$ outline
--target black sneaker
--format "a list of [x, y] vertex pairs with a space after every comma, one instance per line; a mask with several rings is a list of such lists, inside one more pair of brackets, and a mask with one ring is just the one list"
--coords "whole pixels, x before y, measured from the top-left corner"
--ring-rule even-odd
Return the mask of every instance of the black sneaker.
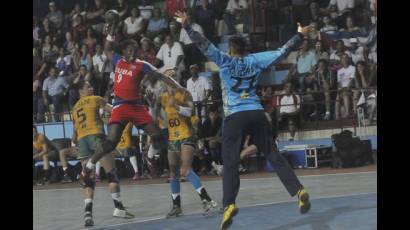
[[91, 212], [86, 212], [85, 216], [84, 217], [84, 226], [87, 227], [93, 226], [94, 224], [93, 218]]
[[71, 177], [67, 174], [64, 174], [63, 179], [62, 178], [61, 183], [71, 183], [72, 181]]
[[178, 216], [182, 215], [182, 211], [181, 207], [180, 207], [177, 205], [173, 205], [171, 210], [170, 211], [166, 216], [167, 220], [169, 218], [179, 217]]

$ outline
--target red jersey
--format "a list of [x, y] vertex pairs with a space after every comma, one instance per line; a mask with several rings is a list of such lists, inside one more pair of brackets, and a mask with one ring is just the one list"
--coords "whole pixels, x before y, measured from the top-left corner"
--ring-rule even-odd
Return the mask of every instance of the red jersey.
[[124, 59], [120, 59], [117, 63], [115, 69], [114, 84], [113, 89], [114, 87], [114, 95], [120, 99], [128, 101], [140, 99], [141, 95], [140, 94], [140, 83], [143, 77], [147, 74], [156, 69], [152, 65], [146, 62], [137, 59], [130, 63]]

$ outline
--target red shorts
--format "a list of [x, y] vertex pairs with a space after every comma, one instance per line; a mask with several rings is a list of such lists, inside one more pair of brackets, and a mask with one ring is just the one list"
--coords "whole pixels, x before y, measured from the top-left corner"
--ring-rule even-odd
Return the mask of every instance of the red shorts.
[[111, 116], [109, 122], [109, 124], [114, 123], [123, 123], [132, 122], [134, 126], [141, 126], [152, 122], [153, 120], [147, 109], [143, 105], [121, 104], [120, 105], [114, 106], [112, 110]]

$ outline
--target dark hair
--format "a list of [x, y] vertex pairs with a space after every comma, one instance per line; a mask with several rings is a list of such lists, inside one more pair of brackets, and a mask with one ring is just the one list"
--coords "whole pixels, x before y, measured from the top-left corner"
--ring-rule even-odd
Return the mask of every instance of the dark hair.
[[84, 88], [84, 85], [88, 82], [84, 80], [81, 80], [77, 82], [74, 87], [76, 87], [74, 88], [78, 91]]
[[320, 64], [318, 63], [322, 62], [327, 66], [328, 65], [328, 61], [325, 59], [319, 59], [317, 63]]
[[238, 36], [234, 36], [229, 39], [229, 45], [239, 54], [244, 54], [246, 50], [246, 42], [242, 37]]
[[79, 69], [83, 67], [87, 70], [87, 66], [85, 64], [81, 64], [83, 65], [80, 65]]

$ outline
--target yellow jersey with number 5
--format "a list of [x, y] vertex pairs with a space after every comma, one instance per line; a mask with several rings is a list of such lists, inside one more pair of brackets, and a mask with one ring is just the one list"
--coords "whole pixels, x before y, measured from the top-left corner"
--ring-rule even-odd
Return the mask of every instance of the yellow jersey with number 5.
[[89, 96], [81, 97], [74, 106], [72, 110], [72, 113], [74, 126], [77, 132], [77, 138], [79, 139], [89, 135], [102, 134], [104, 133], [103, 122], [99, 114], [99, 110], [100, 106], [104, 100], [101, 96]]
[[173, 95], [169, 95], [168, 92], [164, 92], [161, 96], [161, 106], [163, 107], [166, 114], [168, 125], [168, 131], [169, 135], [168, 139], [171, 141], [181, 140], [190, 137], [192, 134], [191, 128], [190, 117], [185, 117], [179, 114], [177, 110], [174, 106], [169, 106], [169, 102], [171, 97], [175, 98], [174, 99], [176, 104], [183, 106], [186, 102], [186, 92], [182, 91], [178, 91]]

